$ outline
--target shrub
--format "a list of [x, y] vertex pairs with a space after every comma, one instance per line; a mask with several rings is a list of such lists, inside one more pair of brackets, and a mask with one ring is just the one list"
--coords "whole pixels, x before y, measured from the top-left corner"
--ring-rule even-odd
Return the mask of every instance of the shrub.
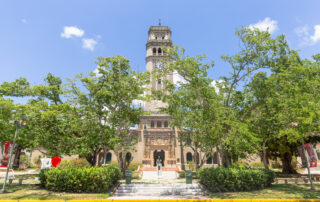
[[131, 162], [128, 168], [128, 170], [134, 171], [138, 171], [137, 170], [139, 166], [142, 167], [142, 164], [140, 163], [135, 162]]
[[233, 163], [230, 167], [232, 168], [236, 168], [240, 169], [247, 168], [249, 167], [247, 163], [241, 162], [235, 162], [237, 163]]
[[62, 160], [58, 167], [61, 168], [74, 168], [85, 167], [90, 166], [89, 162], [86, 159], [82, 158], [78, 158], [76, 159], [66, 160]]
[[122, 176], [121, 172], [118, 168], [111, 166], [105, 167], [93, 167], [71, 168], [60, 168], [44, 169], [40, 171], [39, 178], [42, 187], [53, 191], [74, 192], [99, 193], [108, 191], [110, 187], [114, 185]]
[[132, 179], [140, 179], [140, 173], [135, 171], [133, 171], [132, 174]]
[[[185, 175], [185, 171], [179, 171], [178, 174], [179, 174], [179, 178], [185, 178], [186, 176]], [[193, 170], [192, 174], [192, 178], [197, 178], [197, 172], [194, 172]]]
[[109, 165], [109, 166], [113, 166], [119, 168], [119, 165], [117, 161], [112, 161]]
[[255, 168], [264, 168], [264, 163], [262, 162], [255, 162], [251, 164], [250, 163], [250, 167]]
[[275, 175], [273, 171], [264, 169], [252, 169], [246, 168], [242, 169], [238, 168], [219, 168], [202, 168], [198, 171], [198, 175], [200, 182], [206, 186], [210, 191], [215, 192], [238, 191], [249, 191], [253, 190], [262, 189], [271, 185], [274, 180]]
[[39, 155], [34, 159], [34, 161], [33, 162], [36, 167], [39, 168], [41, 167], [41, 158], [43, 158], [43, 156]]
[[22, 170], [23, 169], [29, 168], [31, 163], [30, 162], [30, 158], [29, 156], [24, 154], [25, 155], [20, 155], [19, 166]]
[[196, 171], [195, 170], [195, 162], [193, 161], [187, 161], [187, 165], [186, 166], [188, 170]]
[[276, 162], [272, 163], [271, 167], [274, 169], [282, 169], [282, 164], [281, 166], [280, 162], [274, 161]]

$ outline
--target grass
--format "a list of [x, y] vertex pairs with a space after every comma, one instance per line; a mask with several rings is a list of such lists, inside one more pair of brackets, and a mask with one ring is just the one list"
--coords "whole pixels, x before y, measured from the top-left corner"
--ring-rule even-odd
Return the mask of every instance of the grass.
[[315, 189], [318, 191], [310, 191], [310, 185], [308, 184], [274, 184], [269, 188], [261, 190], [254, 191], [248, 192], [233, 192], [213, 193], [210, 198], [223, 198], [221, 199], [237, 198], [242, 199], [240, 198], [263, 199], [276, 199], [274, 198], [283, 199], [297, 199], [304, 198], [315, 199], [319, 199], [320, 197], [320, 184], [315, 184]]
[[[210, 198], [223, 198], [221, 199], [237, 198], [241, 199], [242, 198], [260, 198], [258, 199], [268, 198], [272, 199], [276, 198], [285, 199], [283, 198], [289, 199], [296, 198], [294, 199], [305, 198], [319, 199], [320, 197], [320, 184], [315, 184], [315, 188], [319, 191], [310, 191], [310, 185], [306, 184], [301, 184], [297, 185], [293, 184], [276, 184], [271, 187], [266, 189], [249, 192], [235, 192], [213, 193]], [[61, 200], [84, 199], [105, 199], [109, 197], [109, 194], [105, 193], [74, 193], [54, 192], [43, 189], [38, 185], [10, 185], [7, 189], [8, 193], [0, 194], [0, 200], [6, 199], [9, 200], [21, 200], [25, 199], [42, 200]]]
[[26, 199], [41, 200], [64, 200], [81, 199], [85, 200], [86, 199], [105, 199], [109, 197], [109, 194], [103, 193], [72, 193], [54, 192], [43, 189], [38, 185], [10, 185], [7, 189], [8, 193], [0, 194], [0, 200], [6, 199], [7, 200], [22, 200]]

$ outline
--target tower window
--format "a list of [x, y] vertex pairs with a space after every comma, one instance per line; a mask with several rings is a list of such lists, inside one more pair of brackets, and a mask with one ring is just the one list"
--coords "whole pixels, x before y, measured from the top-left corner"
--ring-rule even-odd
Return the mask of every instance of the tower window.
[[157, 123], [157, 127], [160, 128], [162, 127], [162, 125], [161, 121], [158, 121]]
[[161, 79], [159, 79], [158, 82], [159, 85], [161, 85]]
[[164, 39], [164, 36], [161, 38]]
[[162, 52], [161, 48], [158, 48], [158, 54], [161, 54]]
[[168, 122], [166, 120], [164, 123], [164, 127], [167, 128], [168, 128]]
[[151, 128], [154, 128], [154, 121], [151, 121]]
[[155, 48], [153, 48], [153, 55], [155, 55], [157, 51], [157, 49]]

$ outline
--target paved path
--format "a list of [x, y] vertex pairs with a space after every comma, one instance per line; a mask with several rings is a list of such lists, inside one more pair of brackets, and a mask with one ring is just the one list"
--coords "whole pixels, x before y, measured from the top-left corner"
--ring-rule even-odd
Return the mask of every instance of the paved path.
[[[310, 173], [313, 174], [320, 174], [320, 167], [316, 167], [314, 168], [310, 168]], [[300, 173], [303, 174], [308, 174], [308, 170], [306, 168]]]

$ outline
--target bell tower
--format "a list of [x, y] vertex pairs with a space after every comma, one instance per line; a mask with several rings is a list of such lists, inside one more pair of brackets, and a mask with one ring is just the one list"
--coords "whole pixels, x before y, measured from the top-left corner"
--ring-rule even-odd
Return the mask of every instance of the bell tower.
[[[148, 33], [148, 39], [146, 45], [146, 71], [152, 72], [156, 68], [163, 68], [165, 64], [164, 61], [167, 57], [165, 52], [163, 50], [164, 48], [172, 46], [171, 33], [171, 29], [167, 26], [162, 26], [159, 18], [159, 26], [150, 26]], [[151, 81], [147, 88], [147, 94], [150, 95], [152, 89], [158, 90], [162, 90], [166, 87], [163, 81], [165, 79], [173, 82], [173, 74], [169, 74], [162, 78], [159, 79], [151, 77]], [[146, 102], [145, 110], [153, 114], [157, 114], [159, 112], [159, 108], [168, 106], [160, 100], [151, 100], [148, 102]]]

